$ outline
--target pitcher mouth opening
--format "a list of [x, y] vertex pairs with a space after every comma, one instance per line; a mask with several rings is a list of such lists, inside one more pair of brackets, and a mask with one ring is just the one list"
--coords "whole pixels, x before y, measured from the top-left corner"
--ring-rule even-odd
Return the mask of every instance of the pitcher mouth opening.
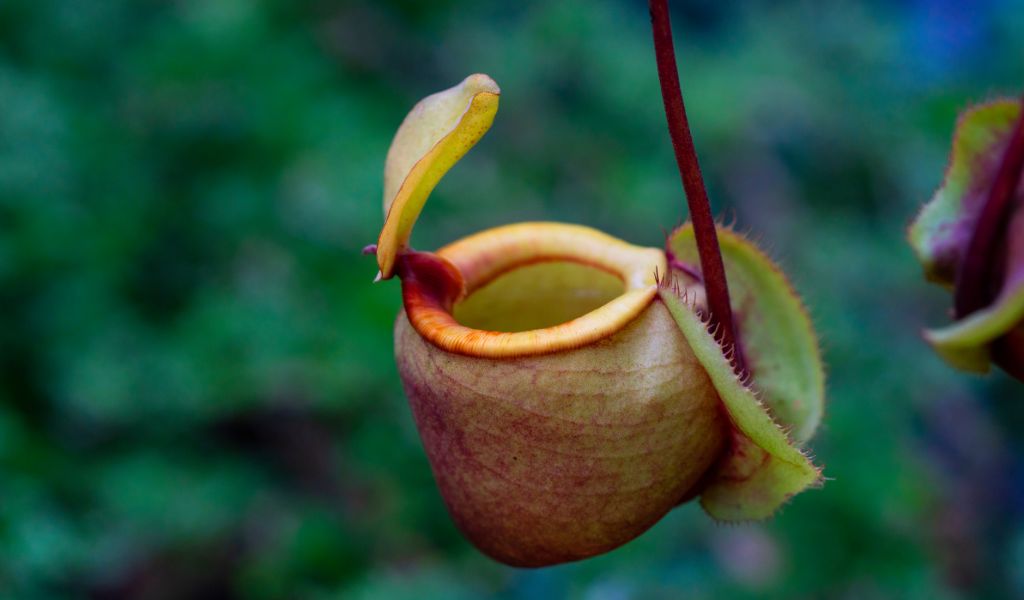
[[459, 354], [489, 358], [533, 356], [577, 348], [613, 335], [635, 319], [653, 300], [657, 292], [656, 274], [666, 274], [667, 265], [664, 253], [658, 249], [635, 246], [588, 227], [556, 223], [522, 223], [485, 230], [445, 246], [436, 253], [453, 279], [461, 277], [465, 298], [446, 297], [437, 290], [445, 286], [419, 283], [415, 278], [403, 278], [403, 299], [408, 320], [420, 335], [442, 349]]

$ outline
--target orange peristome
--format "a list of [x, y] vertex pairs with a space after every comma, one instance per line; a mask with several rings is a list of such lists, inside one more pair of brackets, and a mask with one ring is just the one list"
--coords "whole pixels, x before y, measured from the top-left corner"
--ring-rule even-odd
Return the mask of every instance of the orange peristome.
[[484, 331], [460, 325], [452, 314], [452, 304], [459, 298], [437, 292], [436, 277], [416, 277], [415, 273], [403, 274], [403, 300], [410, 323], [422, 337], [444, 350], [463, 355], [491, 358], [510, 358], [538, 355], [578, 348], [612, 335], [634, 320], [651, 303], [657, 292], [656, 274], [667, 272], [665, 253], [657, 249], [635, 246], [588, 227], [556, 223], [522, 223], [487, 230], [460, 240], [441, 249], [436, 255], [462, 275], [466, 294], [470, 294], [510, 270], [537, 262], [558, 261], [574, 262], [595, 267], [618, 277], [624, 284], [623, 293], [606, 304], [575, 319], [546, 328], [516, 332]]

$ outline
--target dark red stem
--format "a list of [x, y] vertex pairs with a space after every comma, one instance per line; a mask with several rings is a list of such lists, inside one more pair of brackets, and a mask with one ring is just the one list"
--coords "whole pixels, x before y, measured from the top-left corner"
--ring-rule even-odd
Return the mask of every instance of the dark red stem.
[[1012, 133], [985, 203], [979, 215], [966, 253], [958, 271], [954, 299], [955, 316], [960, 319], [990, 304], [998, 291], [1002, 273], [995, 272], [1000, 261], [996, 260], [996, 253], [1002, 245], [1007, 223], [1014, 207], [1014, 201], [1024, 167], [1024, 99], [1023, 97], [1021, 113]]
[[687, 201], [696, 241], [707, 298], [711, 324], [717, 334], [719, 343], [725, 348], [734, 348], [736, 372], [742, 376], [747, 373], [742, 354], [735, 345], [736, 335], [729, 296], [728, 286], [714, 221], [689, 126], [678, 76], [667, 0], [649, 0], [655, 51], [660, 84], [670, 134]]

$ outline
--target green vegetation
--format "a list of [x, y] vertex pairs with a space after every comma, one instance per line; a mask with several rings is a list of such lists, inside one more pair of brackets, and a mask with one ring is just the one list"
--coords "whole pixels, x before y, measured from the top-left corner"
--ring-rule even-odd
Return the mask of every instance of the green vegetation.
[[436, 189], [412, 239], [426, 250], [489, 226], [537, 218], [584, 223], [635, 243], [657, 245], [684, 214], [682, 193], [665, 126], [645, 6], [626, 0], [488, 2], [183, 0], [179, 2], [3, 0], [0, 8], [0, 597], [73, 597], [412, 598], [625, 598], [816, 597], [907, 598], [1008, 597], [1024, 587], [1024, 387], [1004, 376], [972, 377], [947, 368], [920, 337], [922, 328], [945, 322], [948, 295], [925, 283], [903, 232], [918, 208], [940, 184], [956, 116], [969, 103], [1024, 90], [1024, 5], [1021, 1], [672, 2], [687, 107], [715, 209], [754, 236], [785, 268], [812, 311], [828, 364], [828, 401], [822, 427], [809, 445], [829, 480], [823, 489], [801, 494], [771, 522], [720, 528], [688, 504], [625, 548], [586, 562], [537, 571], [508, 570], [479, 555], [456, 531], [439, 499], [391, 358], [392, 324], [400, 303], [397, 281], [373, 285], [374, 260], [359, 253], [380, 232], [383, 158], [398, 123], [416, 100], [479, 70], [502, 85], [502, 108], [492, 130]]

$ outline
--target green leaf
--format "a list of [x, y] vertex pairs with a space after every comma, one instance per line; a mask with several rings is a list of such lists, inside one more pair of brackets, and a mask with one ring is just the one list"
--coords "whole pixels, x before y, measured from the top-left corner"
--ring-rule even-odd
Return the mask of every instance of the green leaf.
[[820, 480], [820, 471], [789, 439], [784, 431], [772, 418], [766, 406], [760, 402], [752, 389], [744, 385], [734, 373], [731, 363], [691, 304], [672, 289], [663, 286], [658, 292], [710, 378], [728, 413], [733, 426], [733, 442], [727, 454], [718, 463], [701, 494], [701, 504], [711, 517], [726, 521], [762, 519], [770, 516], [791, 497]]
[[[730, 299], [739, 331], [739, 341], [756, 390], [775, 418], [799, 443], [810, 439], [821, 420], [824, 408], [824, 372], [816, 337], [810, 320], [799, 298], [780, 269], [748, 240], [731, 230], [719, 227], [718, 234], [730, 290]], [[677, 263], [682, 263], [697, 271], [699, 263], [692, 226], [686, 223], [670, 236], [668, 246]]]
[[963, 370], [983, 373], [989, 370], [990, 357], [989, 344], [1018, 326], [1024, 319], [1024, 208], [1018, 208], [1010, 223], [1006, 273], [1002, 289], [992, 304], [944, 328], [927, 330], [924, 337], [950, 365]]
[[[733, 438], [729, 453], [720, 461], [700, 497], [703, 508], [716, 519], [733, 521], [766, 518], [793, 495], [820, 481], [820, 471], [797, 446], [811, 437], [820, 422], [824, 405], [824, 372], [813, 326], [799, 299], [780, 269], [748, 240], [729, 229], [717, 229], [742, 351], [751, 375], [749, 383], [738, 380], [727, 354], [708, 331], [693, 303], [682, 299], [666, 287], [659, 292], [716, 387], [733, 423]], [[667, 242], [675, 267], [684, 267], [691, 273], [699, 273], [699, 260], [692, 226], [688, 223], [674, 231]]]
[[[961, 115], [954, 136], [950, 162], [944, 182], [930, 202], [926, 204], [909, 228], [908, 238], [929, 279], [946, 287], [953, 287], [958, 268], [966, 253], [974, 227], [991, 188], [1005, 148], [1020, 113], [1020, 103], [1016, 100], [1000, 100], [968, 109]], [[1005, 276], [999, 293], [992, 304], [946, 327], [925, 331], [925, 338], [946, 362], [961, 370], [984, 373], [990, 369], [990, 344], [1010, 331], [1024, 319], [1024, 220], [1024, 209], [1018, 207], [1008, 223]]]
[[1000, 100], [970, 108], [960, 116], [954, 135], [951, 157], [943, 183], [933, 197], [922, 209], [909, 228], [908, 240], [923, 266], [927, 279], [944, 286], [952, 287], [958, 266], [966, 250], [975, 221], [982, 208], [998, 167], [1002, 152], [1019, 115], [1020, 103], [1015, 100]]

